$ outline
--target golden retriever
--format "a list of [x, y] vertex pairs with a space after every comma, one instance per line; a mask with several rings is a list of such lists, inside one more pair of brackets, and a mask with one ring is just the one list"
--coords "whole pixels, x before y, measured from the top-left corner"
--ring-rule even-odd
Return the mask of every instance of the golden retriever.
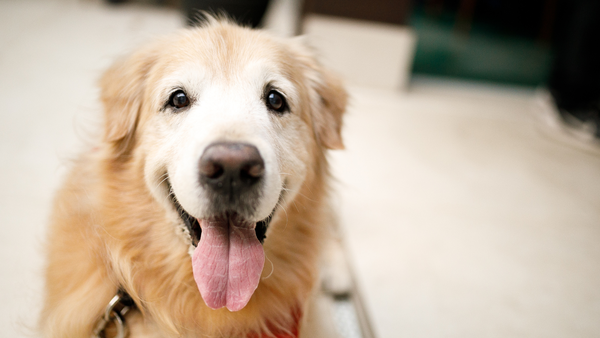
[[[129, 337], [323, 337], [314, 319], [322, 315], [312, 311], [311, 299], [318, 281], [320, 254], [329, 229], [327, 149], [343, 149], [340, 132], [347, 96], [339, 80], [320, 66], [301, 39], [280, 39], [260, 31], [243, 28], [222, 19], [208, 18], [205, 24], [155, 41], [114, 64], [100, 80], [105, 120], [103, 138], [78, 159], [55, 201], [47, 243], [46, 297], [40, 325], [46, 337], [90, 337], [116, 291], [124, 290], [136, 305], [124, 316]], [[116, 326], [110, 321], [102, 335], [114, 336]]]

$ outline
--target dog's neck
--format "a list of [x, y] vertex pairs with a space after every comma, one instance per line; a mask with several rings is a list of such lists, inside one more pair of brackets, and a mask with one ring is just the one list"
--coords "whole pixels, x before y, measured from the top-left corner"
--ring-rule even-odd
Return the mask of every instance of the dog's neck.
[[292, 309], [292, 315], [293, 321], [288, 329], [277, 328], [269, 327], [272, 325], [267, 324], [270, 333], [264, 333], [260, 334], [252, 333], [247, 336], [247, 338], [298, 338], [300, 335], [300, 324], [302, 317], [302, 311], [300, 307], [295, 307], [297, 308]]
[[[108, 304], [102, 316], [98, 321], [95, 326], [93, 337], [106, 337], [106, 329], [112, 324], [116, 325], [117, 337], [120, 337], [119, 332], [127, 332], [127, 328], [126, 315], [129, 311], [137, 308], [136, 304], [125, 290], [120, 288]], [[247, 338], [299, 338], [300, 323], [302, 316], [302, 311], [298, 308], [294, 308], [292, 312], [293, 321], [289, 329], [275, 328], [269, 328], [270, 333], [264, 333], [260, 334], [252, 333], [247, 336]]]

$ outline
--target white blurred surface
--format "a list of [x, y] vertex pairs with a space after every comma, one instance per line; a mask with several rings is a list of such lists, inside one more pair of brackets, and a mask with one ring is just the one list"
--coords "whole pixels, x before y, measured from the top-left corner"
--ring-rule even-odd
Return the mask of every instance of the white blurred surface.
[[339, 18], [310, 14], [304, 21], [303, 32], [321, 57], [323, 64], [343, 77], [345, 81], [357, 85], [402, 90], [406, 88], [410, 79], [410, 75], [416, 42], [416, 35], [410, 27]]
[[270, 2], [261, 23], [264, 28], [273, 34], [283, 37], [291, 37], [296, 35], [299, 26], [301, 6], [302, 4], [300, 0], [270, 0]]
[[[542, 112], [534, 92], [502, 87], [420, 81], [406, 93], [356, 86], [350, 88], [352, 97], [344, 133], [348, 150], [331, 154], [335, 172], [339, 179], [339, 205], [350, 256], [378, 337], [599, 337], [600, 333], [600, 157], [596, 148], [571, 142], [567, 136], [548, 128], [537, 116]], [[113, 9], [98, 2], [8, 0], [0, 1], [0, 154], [2, 161], [0, 173], [0, 285], [0, 337], [22, 337], [30, 334], [41, 302], [42, 245], [51, 198], [70, 159], [97, 128], [99, 111], [95, 81], [112, 60], [159, 33], [167, 33], [182, 25], [178, 13], [155, 8], [128, 6]]]
[[344, 133], [347, 150], [333, 155], [334, 172], [339, 179], [341, 216], [350, 256], [377, 335], [384, 337], [600, 337], [600, 150], [591, 145], [573, 143], [559, 130], [550, 129], [541, 119], [542, 110], [534, 93], [490, 86], [463, 85], [450, 82], [420, 82], [405, 94], [355, 87], [351, 89], [353, 99]]

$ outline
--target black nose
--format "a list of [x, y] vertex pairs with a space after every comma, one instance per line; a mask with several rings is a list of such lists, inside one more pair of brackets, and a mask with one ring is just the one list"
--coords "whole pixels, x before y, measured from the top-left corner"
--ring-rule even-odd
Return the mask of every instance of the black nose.
[[199, 161], [199, 168], [200, 182], [215, 192], [222, 194], [238, 194], [247, 190], [260, 181], [263, 176], [265, 171], [264, 162], [257, 148], [252, 145], [241, 143], [233, 143], [221, 142], [209, 145], [205, 150]]

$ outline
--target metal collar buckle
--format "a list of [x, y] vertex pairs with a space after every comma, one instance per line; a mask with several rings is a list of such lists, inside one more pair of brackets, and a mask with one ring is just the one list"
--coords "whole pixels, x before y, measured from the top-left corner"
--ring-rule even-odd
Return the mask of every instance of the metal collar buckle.
[[125, 338], [127, 334], [124, 318], [127, 312], [133, 308], [135, 304], [129, 295], [123, 290], [119, 289], [116, 295], [111, 299], [106, 308], [103, 315], [99, 320], [93, 332], [93, 338], [106, 338], [105, 333], [106, 328], [110, 322], [114, 322], [117, 332], [115, 338]]

